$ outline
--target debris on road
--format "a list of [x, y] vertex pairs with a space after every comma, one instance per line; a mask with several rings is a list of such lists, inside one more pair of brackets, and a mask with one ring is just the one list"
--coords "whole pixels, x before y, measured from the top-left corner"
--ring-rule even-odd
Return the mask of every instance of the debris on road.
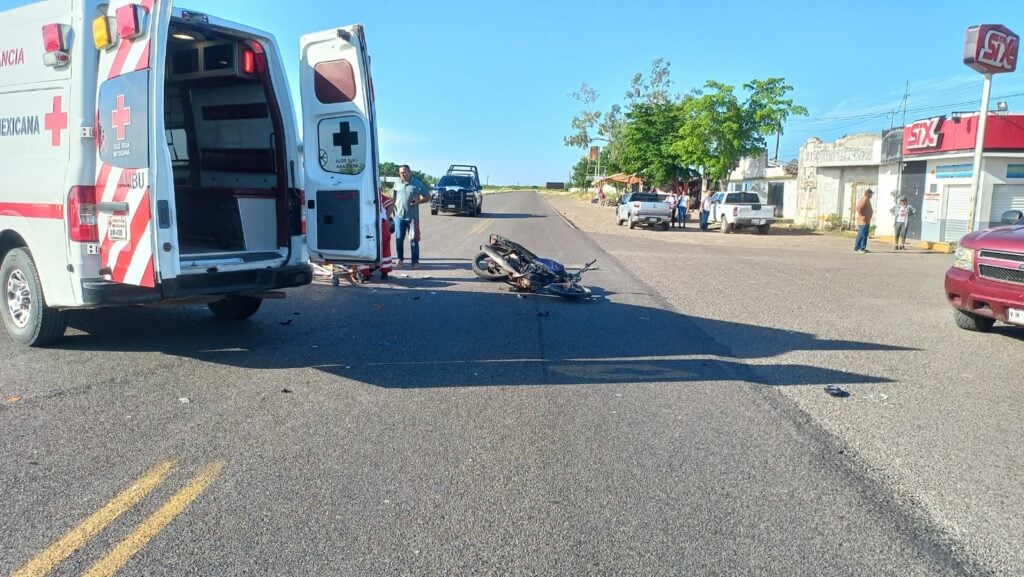
[[538, 312], [537, 315], [539, 317], [545, 317], [550, 316], [550, 311], [544, 311], [542, 312]]
[[191, 402], [189, 398], [185, 397], [182, 397], [178, 399], [178, 400], [180, 404], [188, 404]]
[[292, 390], [287, 388], [282, 388], [280, 392], [283, 393], [292, 393]]
[[824, 388], [826, 393], [832, 396], [840, 398], [844, 398], [849, 396], [848, 392], [835, 385], [829, 385]]
[[9, 404], [15, 404], [19, 402], [22, 398], [21, 396], [14, 396], [7, 398], [6, 401]]
[[284, 319], [286, 320], [281, 320], [280, 319], [279, 324], [284, 325], [290, 325], [293, 321], [295, 319]]

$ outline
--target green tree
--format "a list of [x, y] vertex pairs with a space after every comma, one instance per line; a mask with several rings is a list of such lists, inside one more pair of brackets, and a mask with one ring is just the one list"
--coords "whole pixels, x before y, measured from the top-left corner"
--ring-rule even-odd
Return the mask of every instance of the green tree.
[[669, 102], [650, 103], [641, 102], [634, 105], [626, 115], [627, 121], [621, 132], [619, 156], [618, 161], [625, 173], [642, 175], [645, 181], [659, 185], [667, 185], [676, 179], [679, 166], [679, 159], [672, 151], [673, 140], [678, 130], [677, 126], [678, 118], [675, 112], [675, 105]]
[[398, 173], [399, 165], [393, 162], [384, 162], [380, 164], [380, 174], [383, 176], [393, 177], [397, 177]]
[[786, 84], [784, 78], [772, 77], [764, 80], [753, 80], [742, 87], [751, 93], [747, 103], [749, 112], [753, 117], [753, 121], [759, 132], [766, 137], [772, 135], [776, 136], [775, 156], [777, 161], [778, 155], [779, 142], [786, 120], [791, 116], [808, 116], [808, 110], [803, 106], [795, 105], [792, 98], [786, 98], [787, 94], [793, 90], [793, 86]]
[[711, 80], [706, 83], [703, 90], [695, 90], [680, 102], [677, 108], [678, 126], [675, 140], [669, 148], [681, 164], [697, 169], [704, 178], [706, 191], [711, 182], [725, 179], [743, 157], [753, 155], [765, 149], [765, 136], [772, 134], [780, 134], [785, 120], [792, 115], [805, 115], [808, 111], [784, 96], [792, 89], [782, 78], [770, 78], [764, 81], [754, 80], [743, 86], [750, 94], [741, 102], [733, 86]]
[[583, 109], [571, 122], [572, 132], [564, 138], [564, 146], [586, 149], [590, 146], [592, 138], [591, 131], [595, 129], [603, 116], [601, 112], [593, 109], [598, 97], [598, 92], [584, 82], [579, 91], [570, 95], [581, 104]]

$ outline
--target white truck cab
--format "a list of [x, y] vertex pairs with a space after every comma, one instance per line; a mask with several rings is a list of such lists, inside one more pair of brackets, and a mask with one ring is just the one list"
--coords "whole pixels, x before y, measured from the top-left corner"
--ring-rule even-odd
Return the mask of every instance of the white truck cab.
[[320, 261], [373, 262], [379, 257], [378, 161], [374, 99], [363, 27], [351, 25], [301, 37], [300, 87], [305, 145], [300, 145], [300, 136], [278, 47], [271, 34], [174, 6], [170, 0], [47, 0], [0, 13], [0, 175], [0, 316], [11, 337], [26, 345], [42, 345], [64, 335], [66, 310], [129, 304], [206, 303], [217, 318], [239, 319], [254, 315], [263, 298], [283, 296], [279, 289], [307, 284], [312, 280], [309, 254]]

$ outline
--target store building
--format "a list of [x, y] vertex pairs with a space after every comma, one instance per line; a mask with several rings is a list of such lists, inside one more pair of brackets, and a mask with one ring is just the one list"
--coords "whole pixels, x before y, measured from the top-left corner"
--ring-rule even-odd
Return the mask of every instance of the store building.
[[[972, 189], [973, 161], [979, 118], [978, 113], [954, 114], [919, 120], [904, 128], [902, 150], [903, 160], [899, 190], [918, 211], [919, 230], [910, 229], [910, 237], [926, 241], [956, 242], [970, 229], [977, 230], [998, 225], [1003, 212], [1011, 209], [1024, 210], [1024, 116], [990, 112], [987, 123], [979, 188], [980, 192], [975, 199]], [[967, 226], [973, 202], [974, 209], [973, 226]]]

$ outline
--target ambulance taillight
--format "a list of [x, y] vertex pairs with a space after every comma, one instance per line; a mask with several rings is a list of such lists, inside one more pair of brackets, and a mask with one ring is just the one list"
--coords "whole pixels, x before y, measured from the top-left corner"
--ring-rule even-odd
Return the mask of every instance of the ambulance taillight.
[[242, 56], [241, 69], [244, 74], [251, 75], [255, 73], [255, 52], [249, 49], [244, 49], [242, 52]]
[[75, 242], [91, 243], [98, 242], [98, 233], [96, 203], [96, 190], [94, 186], [76, 186], [71, 188], [69, 195], [68, 212], [70, 239]]
[[66, 40], [68, 28], [60, 24], [47, 24], [42, 27], [42, 32], [44, 47], [43, 61], [46, 66], [55, 67], [63, 66], [69, 63], [70, 59], [70, 55], [67, 51]]
[[301, 210], [301, 234], [306, 236], [307, 232], [307, 209], [305, 192], [303, 190], [299, 190], [299, 195]]

